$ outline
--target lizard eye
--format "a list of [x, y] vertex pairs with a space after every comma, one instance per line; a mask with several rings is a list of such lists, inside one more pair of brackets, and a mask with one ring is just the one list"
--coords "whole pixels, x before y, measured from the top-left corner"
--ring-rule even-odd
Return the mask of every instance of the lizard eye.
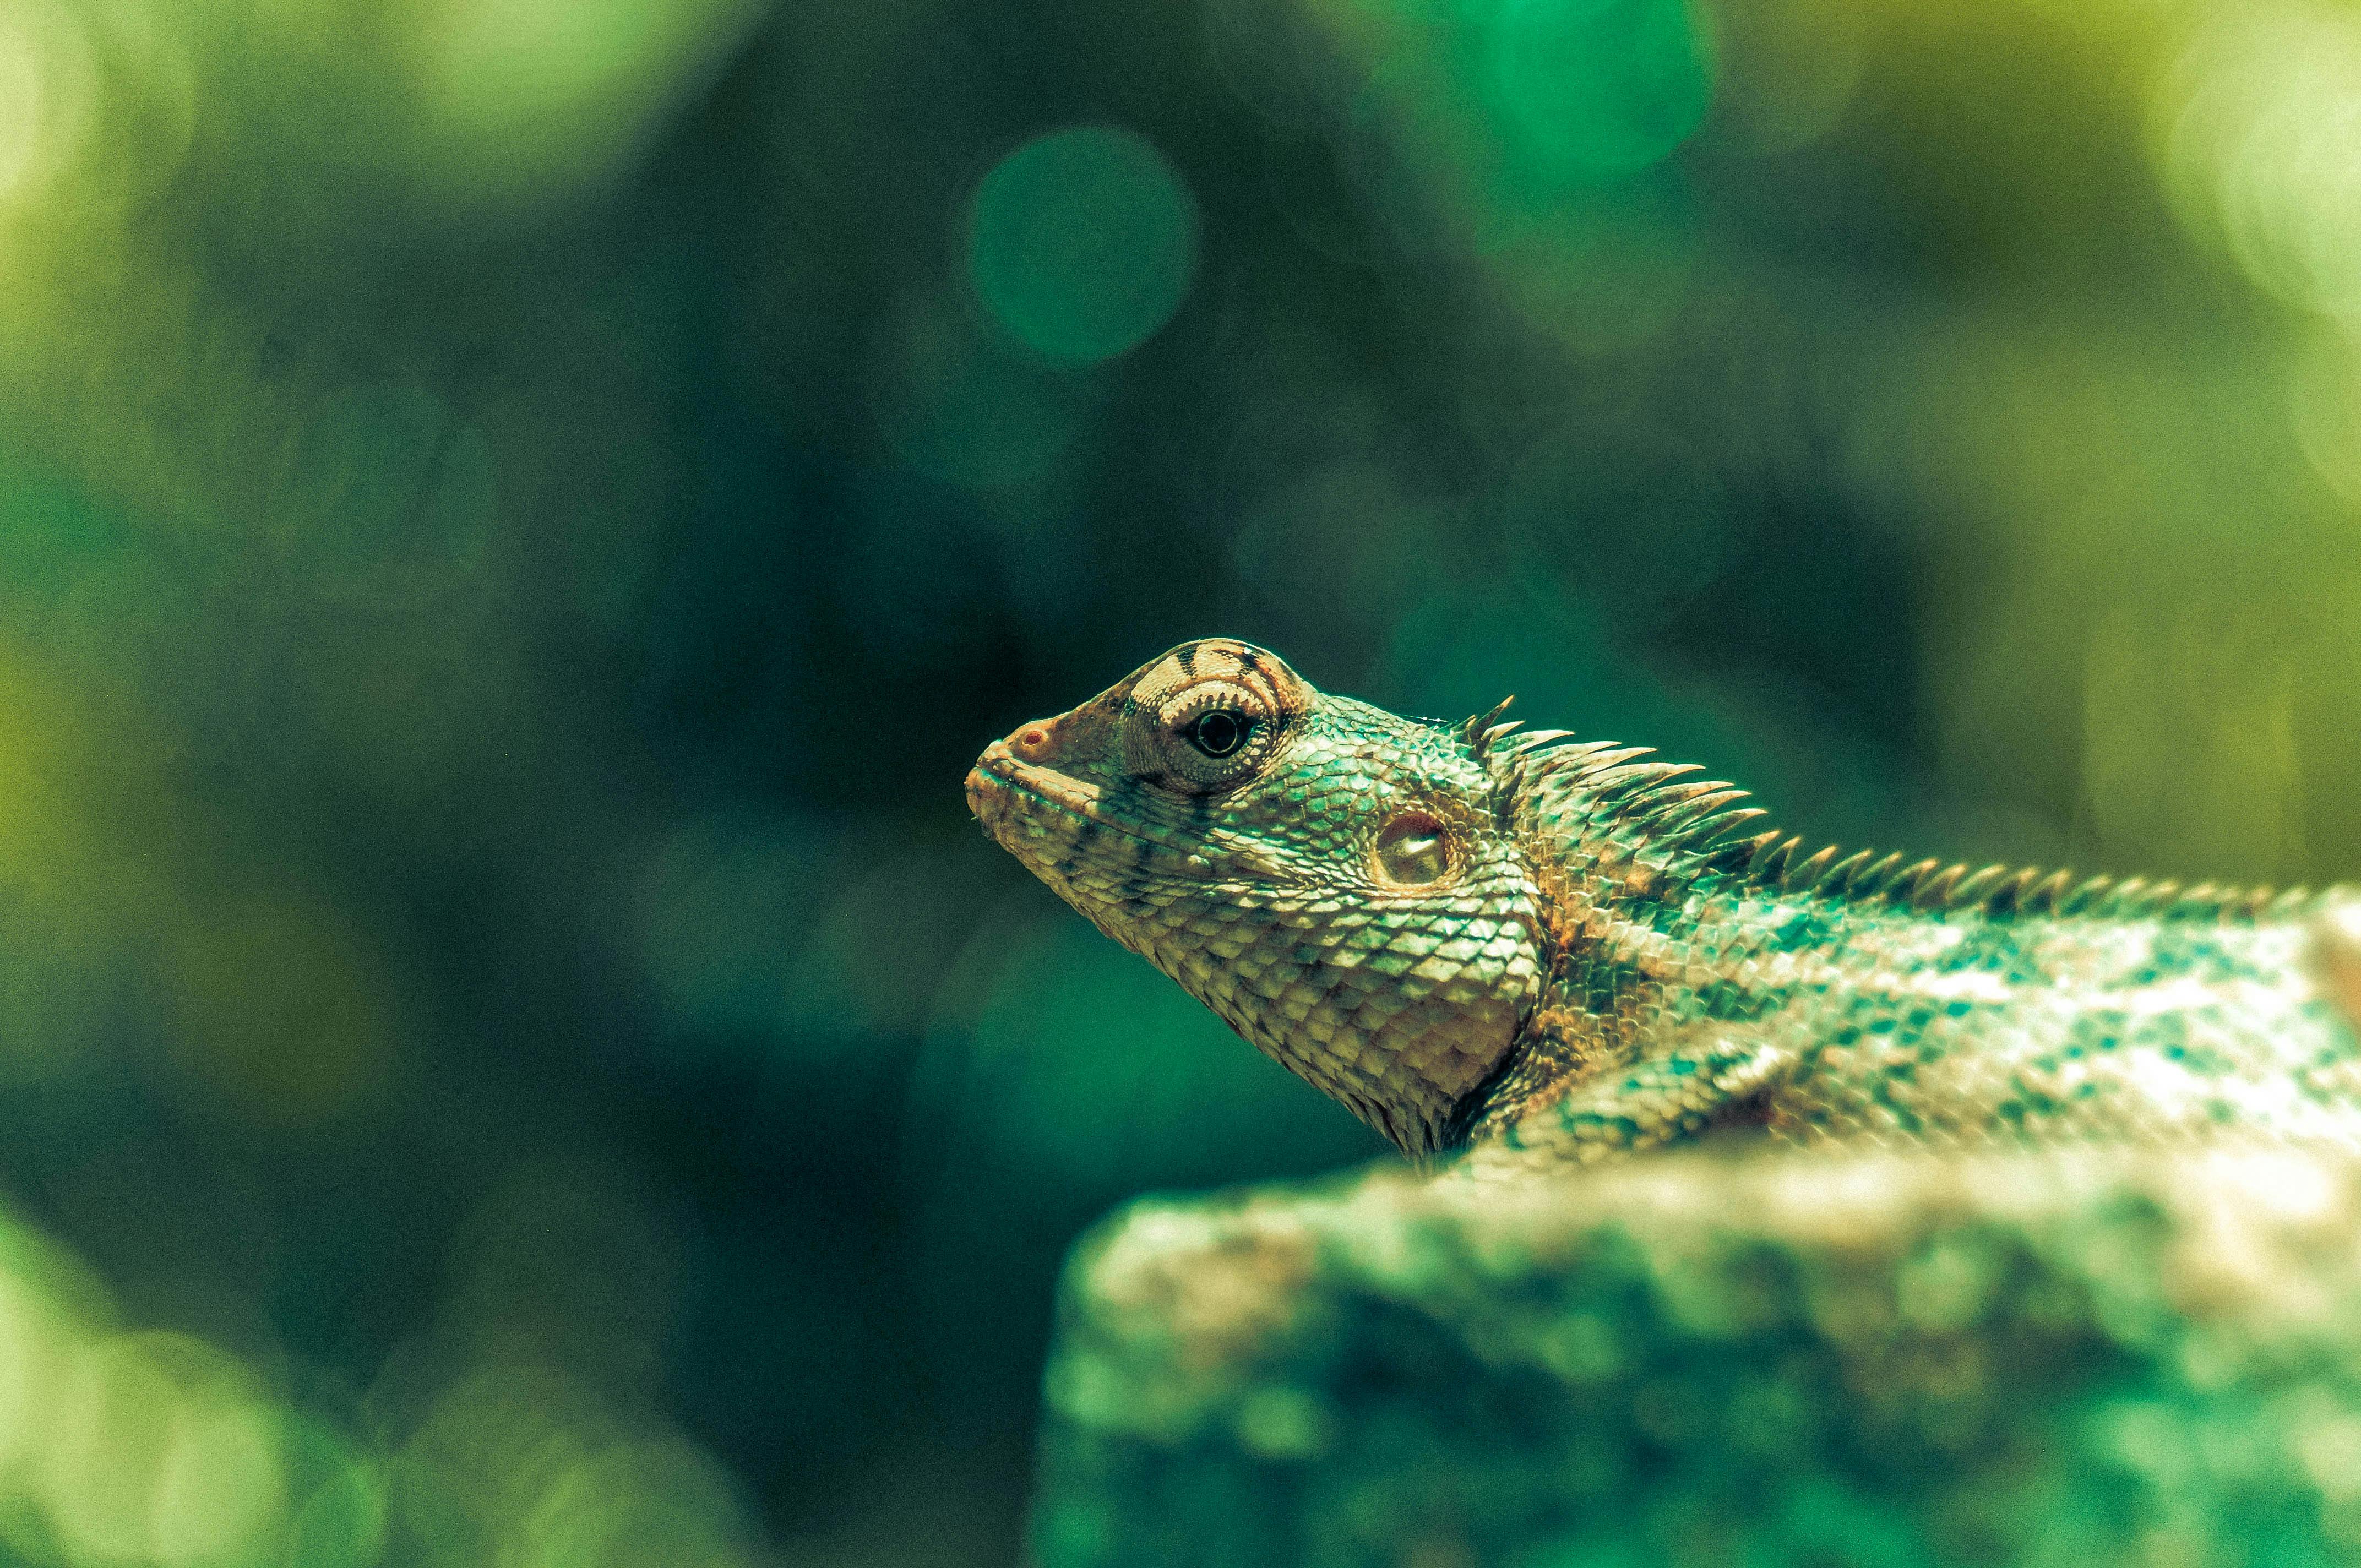
[[1187, 731], [1191, 743], [1207, 757], [1219, 760], [1231, 756], [1245, 743], [1250, 725], [1245, 716], [1233, 709], [1217, 708], [1201, 715]]
[[1230, 681], [1204, 681], [1175, 696], [1154, 716], [1152, 732], [1161, 771], [1168, 781], [1185, 790], [1210, 792], [1229, 788], [1254, 775], [1271, 751], [1283, 725], [1251, 690]]

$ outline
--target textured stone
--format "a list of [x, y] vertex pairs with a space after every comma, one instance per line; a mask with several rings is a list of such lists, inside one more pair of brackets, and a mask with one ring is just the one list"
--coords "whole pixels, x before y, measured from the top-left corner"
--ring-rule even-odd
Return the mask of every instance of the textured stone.
[[2064, 1152], [1941, 1159], [1706, 1148], [1508, 1183], [1423, 1179], [1394, 1165], [1312, 1186], [1133, 1205], [1083, 1241], [1069, 1268], [1050, 1366], [1034, 1550], [1046, 1568], [1131, 1564], [1586, 1568], [1648, 1564], [2327, 1564], [2361, 1557], [2361, 1167], [2339, 1157], [2226, 1153], [2145, 1157]]

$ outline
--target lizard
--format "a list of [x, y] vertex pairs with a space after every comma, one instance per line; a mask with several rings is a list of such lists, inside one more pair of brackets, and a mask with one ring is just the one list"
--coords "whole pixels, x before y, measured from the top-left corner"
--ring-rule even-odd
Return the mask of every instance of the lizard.
[[1336, 1100], [1415, 1160], [1587, 1161], [1742, 1125], [1790, 1143], [1850, 1142], [1910, 1147], [2073, 1141], [2162, 1145], [2246, 1140], [2361, 1146], [2361, 905], [2350, 890], [2272, 892], [1848, 853], [1766, 828], [1743, 792], [1650, 751], [1506, 720], [1507, 702], [1458, 724], [1412, 718], [1315, 688], [1273, 653], [1232, 638], [1185, 642], [1070, 712], [1024, 725], [986, 748], [965, 781], [967, 803], [987, 834], [1100, 929], [1180, 982], [1249, 1042]]

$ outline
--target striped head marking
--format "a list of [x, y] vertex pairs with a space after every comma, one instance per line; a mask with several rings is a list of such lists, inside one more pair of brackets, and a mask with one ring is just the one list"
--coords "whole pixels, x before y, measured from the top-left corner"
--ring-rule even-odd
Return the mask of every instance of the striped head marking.
[[1410, 1153], [1442, 1147], [1510, 1050], [1538, 994], [1541, 971], [1534, 886], [1497, 809], [1491, 778], [1457, 731], [1319, 692], [1271, 653], [1230, 639], [1184, 643], [1069, 713], [1027, 725], [987, 748], [966, 781], [968, 803], [989, 834], [1099, 927], [1175, 979], [1256, 1046], [1337, 1099]]

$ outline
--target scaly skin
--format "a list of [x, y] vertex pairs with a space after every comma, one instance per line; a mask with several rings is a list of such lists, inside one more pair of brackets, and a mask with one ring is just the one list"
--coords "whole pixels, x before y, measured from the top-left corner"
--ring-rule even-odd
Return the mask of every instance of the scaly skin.
[[966, 780], [969, 803], [989, 833], [1102, 929], [1172, 976], [1252, 1043], [1340, 1101], [1415, 1157], [1472, 1145], [1488, 1159], [1584, 1159], [1743, 1122], [1786, 1140], [1938, 1145], [2069, 1140], [2149, 1144], [2251, 1139], [2361, 1146], [2361, 923], [2346, 895], [2228, 891], [1836, 855], [1769, 832], [1733, 832], [1757, 816], [1736, 791], [1626, 750], [1498, 723], [1499, 708], [1455, 727], [1414, 720], [1315, 690], [1269, 652], [1220, 638], [1182, 645], [1082, 706], [992, 744]]

